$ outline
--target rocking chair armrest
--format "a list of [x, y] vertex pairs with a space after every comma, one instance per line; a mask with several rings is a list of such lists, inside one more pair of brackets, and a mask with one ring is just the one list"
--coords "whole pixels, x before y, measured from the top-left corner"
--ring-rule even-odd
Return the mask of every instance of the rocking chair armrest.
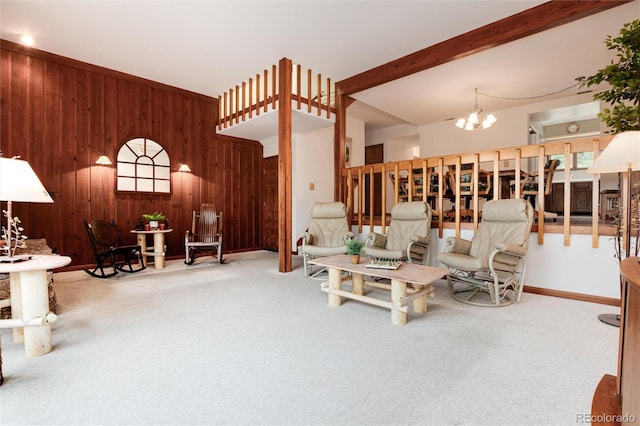
[[308, 245], [312, 243], [313, 237], [309, 232], [303, 232], [302, 236], [301, 236], [303, 244], [304, 245]]
[[349, 240], [353, 239], [354, 235], [354, 233], [350, 231], [346, 232], [342, 235], [342, 242], [346, 244]]
[[187, 230], [185, 233], [185, 242], [190, 242], [193, 234], [192, 233], [190, 230]]
[[494, 244], [495, 249], [500, 251], [506, 254], [516, 255], [517, 256], [522, 257], [526, 254], [527, 250], [521, 246], [509, 243], [503, 242], [499, 242]]
[[383, 235], [378, 233], [372, 232], [370, 233], [369, 233], [367, 237], [366, 246], [371, 247], [385, 248], [387, 240], [386, 236]]
[[472, 244], [470, 240], [463, 239], [458, 237], [448, 237], [446, 240], [446, 244], [443, 251], [447, 252], [467, 255], [470, 253]]
[[423, 246], [428, 246], [429, 244], [430, 239], [427, 237], [423, 237], [416, 235], [412, 235], [414, 236], [410, 236], [410, 241], [414, 243], [415, 244]]

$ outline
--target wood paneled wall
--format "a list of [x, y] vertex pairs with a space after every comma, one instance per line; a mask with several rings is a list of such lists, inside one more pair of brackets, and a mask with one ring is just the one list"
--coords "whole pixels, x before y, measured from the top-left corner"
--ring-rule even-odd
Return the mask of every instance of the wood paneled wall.
[[[224, 215], [224, 252], [260, 249], [263, 243], [260, 179], [262, 168], [262, 145], [258, 142], [216, 135], [217, 99], [29, 48], [2, 39], [0, 47], [0, 151], [7, 157], [18, 155], [29, 162], [55, 200], [54, 204], [14, 203], [14, 214], [20, 217], [29, 238], [44, 238], [60, 253], [71, 256], [75, 266], [94, 263], [82, 219], [116, 219], [126, 242], [134, 243], [135, 237], [129, 233], [143, 212], [164, 211], [174, 231], [166, 237], [168, 258], [184, 256], [184, 232], [190, 227], [192, 210], [204, 202], [214, 202]], [[115, 193], [115, 160], [117, 151], [123, 143], [134, 137], [148, 137], [165, 147], [171, 159], [171, 195]], [[94, 163], [101, 150], [114, 162], [113, 166], [99, 166]], [[182, 160], [190, 166], [192, 173], [176, 172]]]

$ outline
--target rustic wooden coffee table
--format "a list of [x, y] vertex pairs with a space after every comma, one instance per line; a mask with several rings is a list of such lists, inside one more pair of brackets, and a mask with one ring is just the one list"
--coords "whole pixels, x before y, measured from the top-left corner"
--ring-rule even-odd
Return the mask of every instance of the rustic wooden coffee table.
[[[412, 301], [415, 313], [427, 313], [427, 296], [434, 296], [435, 291], [431, 283], [443, 277], [448, 273], [447, 269], [403, 262], [401, 266], [395, 270], [371, 268], [365, 266], [372, 260], [368, 257], [361, 257], [359, 264], [351, 264], [351, 255], [338, 255], [311, 260], [310, 263], [326, 267], [329, 274], [329, 281], [321, 284], [321, 291], [328, 293], [328, 305], [334, 308], [341, 305], [343, 297], [371, 304], [391, 310], [391, 322], [395, 325], [406, 325], [408, 309], [407, 304]], [[376, 298], [364, 294], [364, 285], [391, 290], [391, 301]], [[364, 280], [365, 275], [375, 277], [390, 279], [392, 284]], [[352, 292], [341, 290], [342, 281], [352, 281]], [[351, 276], [342, 277], [342, 271], [350, 272]]]

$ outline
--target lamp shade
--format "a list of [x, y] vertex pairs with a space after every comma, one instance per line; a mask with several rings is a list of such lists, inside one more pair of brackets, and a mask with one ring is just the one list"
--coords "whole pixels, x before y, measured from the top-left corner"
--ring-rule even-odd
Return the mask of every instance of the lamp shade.
[[625, 172], [629, 170], [640, 170], [640, 131], [628, 131], [617, 134], [587, 170], [590, 173], [608, 173]]
[[31, 167], [26, 161], [18, 159], [13, 159], [0, 157], [0, 201], [34, 202], [47, 203], [53, 203], [53, 200]]

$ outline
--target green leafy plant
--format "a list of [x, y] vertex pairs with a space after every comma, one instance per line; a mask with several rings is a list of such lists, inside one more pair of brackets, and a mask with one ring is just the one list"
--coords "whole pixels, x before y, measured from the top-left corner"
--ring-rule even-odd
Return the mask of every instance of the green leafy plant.
[[142, 216], [145, 220], [150, 221], [164, 221], [166, 220], [166, 216], [164, 216], [162, 212], [158, 212], [156, 211], [151, 214], [143, 214]]
[[346, 244], [347, 250], [347, 254], [354, 255], [359, 255], [361, 251], [364, 246], [364, 242], [360, 241], [356, 239], [350, 239]]
[[640, 130], [640, 20], [635, 20], [629, 23], [624, 24], [618, 37], [607, 36], [605, 43], [609, 50], [617, 50], [617, 63], [612, 60], [611, 64], [601, 69], [595, 74], [585, 79], [581, 86], [591, 87], [605, 82], [611, 85], [610, 89], [599, 92], [593, 95], [594, 99], [604, 101], [612, 105], [613, 109], [605, 108], [597, 115], [606, 125], [617, 133], [632, 130]]

